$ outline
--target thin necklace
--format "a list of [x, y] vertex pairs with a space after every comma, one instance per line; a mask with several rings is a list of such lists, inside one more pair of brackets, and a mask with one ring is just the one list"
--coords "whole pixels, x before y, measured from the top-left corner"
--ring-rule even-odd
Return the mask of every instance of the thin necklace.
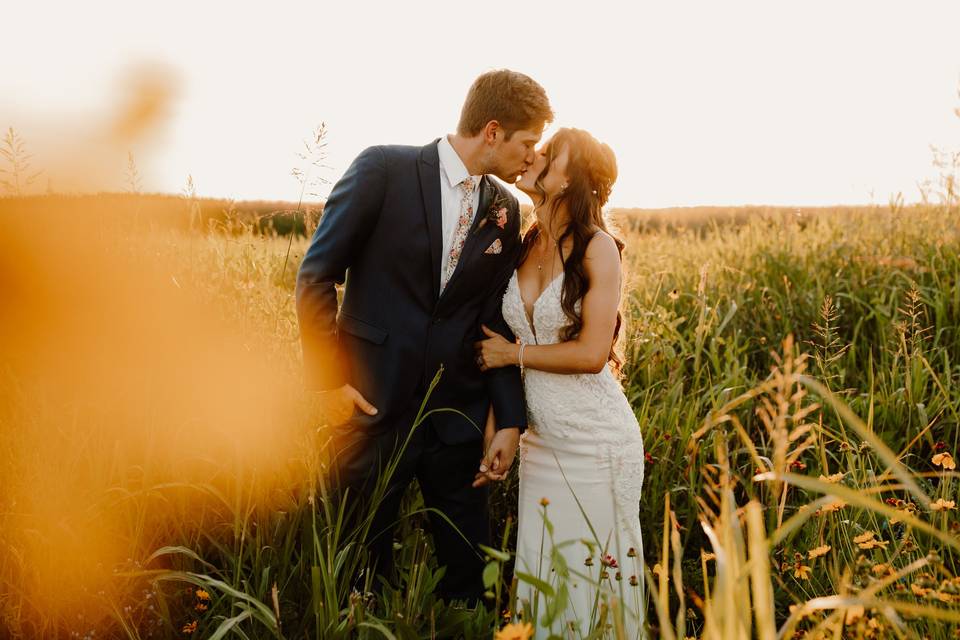
[[[547, 251], [547, 246], [550, 244], [548, 239], [543, 248], [539, 251], [538, 266], [538, 273], [542, 273], [543, 267], [543, 260], [545, 255]], [[552, 251], [551, 254], [551, 273], [552, 275], [553, 257]], [[543, 237], [547, 238], [546, 233]]]
[[[546, 240], [544, 247], [539, 252], [537, 267], [538, 269], [538, 275], [542, 274], [544, 257], [551, 240], [549, 233], [542, 228], [541, 228], [538, 234], [537, 240], [539, 241], [539, 235], [543, 235]], [[551, 280], [553, 273], [553, 263], [554, 255], [552, 250], [551, 253], [550, 272]], [[533, 215], [537, 215], [537, 208], [534, 208]], [[558, 247], [558, 243], [554, 242], [554, 245]]]

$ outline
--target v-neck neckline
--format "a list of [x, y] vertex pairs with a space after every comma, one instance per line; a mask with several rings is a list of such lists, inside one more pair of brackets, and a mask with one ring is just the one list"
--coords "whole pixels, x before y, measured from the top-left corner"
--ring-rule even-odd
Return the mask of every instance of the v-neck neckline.
[[523, 297], [519, 281], [519, 269], [515, 269], [513, 275], [517, 290], [517, 294], [521, 304], [525, 319], [532, 334], [536, 341], [536, 336], [535, 319], [537, 306], [547, 292], [564, 274], [563, 270], [548, 283], [540, 292], [528, 312], [527, 304]]

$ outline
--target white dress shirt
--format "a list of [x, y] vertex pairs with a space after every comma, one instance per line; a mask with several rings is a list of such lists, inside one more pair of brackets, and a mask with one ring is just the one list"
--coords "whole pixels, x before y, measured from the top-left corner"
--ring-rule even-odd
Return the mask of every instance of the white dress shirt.
[[[447, 136], [442, 136], [438, 144], [438, 149], [440, 169], [440, 179], [443, 247], [440, 275], [441, 281], [451, 251], [460, 213], [460, 206], [463, 194], [460, 184], [463, 180], [470, 176], [462, 160], [450, 143]], [[476, 187], [472, 195], [472, 203], [475, 220], [479, 203], [480, 181], [483, 175], [473, 176]]]

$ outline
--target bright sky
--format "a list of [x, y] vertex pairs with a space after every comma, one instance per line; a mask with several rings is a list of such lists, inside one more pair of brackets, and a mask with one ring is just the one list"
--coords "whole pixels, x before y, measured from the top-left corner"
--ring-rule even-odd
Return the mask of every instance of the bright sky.
[[651, 207], [705, 204], [818, 204], [884, 202], [898, 190], [916, 200], [916, 182], [932, 176], [930, 144], [960, 148], [960, 120], [952, 111], [960, 105], [960, 3], [955, 1], [903, 2], [845, 0], [790, 2], [614, 2], [373, 2], [358, 0], [258, 3], [248, 10], [243, 2], [50, 2], [34, 0], [7, 7], [0, 47], [0, 127], [15, 126], [35, 154], [34, 165], [48, 169], [53, 189], [79, 189], [64, 173], [64, 165], [100, 166], [93, 187], [122, 189], [127, 149], [104, 144], [104, 122], [118, 109], [120, 80], [139, 64], [162, 64], [176, 77], [176, 90], [163, 121], [146, 138], [125, 144], [134, 152], [147, 190], [179, 192], [191, 173], [202, 196], [296, 200], [300, 188], [290, 173], [302, 141], [321, 120], [329, 124], [329, 179], [336, 179], [364, 146], [381, 143], [423, 144], [454, 129], [465, 92], [477, 74], [504, 66], [532, 75], [547, 89], [561, 125], [582, 127], [610, 144], [618, 155], [621, 176], [611, 199], [613, 205]]

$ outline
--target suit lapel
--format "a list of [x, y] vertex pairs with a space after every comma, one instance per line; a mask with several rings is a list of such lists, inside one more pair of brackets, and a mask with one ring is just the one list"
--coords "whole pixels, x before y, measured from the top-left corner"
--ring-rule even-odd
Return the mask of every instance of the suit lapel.
[[445, 296], [454, 286], [462, 273], [468, 266], [477, 251], [484, 249], [492, 242], [493, 231], [498, 229], [497, 225], [489, 222], [485, 224], [483, 222], [496, 197], [497, 192], [495, 187], [487, 176], [483, 176], [481, 183], [480, 194], [478, 202], [478, 208], [458, 263], [441, 297]]
[[434, 300], [438, 299], [441, 263], [442, 241], [442, 215], [439, 168], [439, 158], [437, 144], [439, 139], [422, 148], [418, 168], [425, 215], [429, 238], [432, 272], [432, 287]]

